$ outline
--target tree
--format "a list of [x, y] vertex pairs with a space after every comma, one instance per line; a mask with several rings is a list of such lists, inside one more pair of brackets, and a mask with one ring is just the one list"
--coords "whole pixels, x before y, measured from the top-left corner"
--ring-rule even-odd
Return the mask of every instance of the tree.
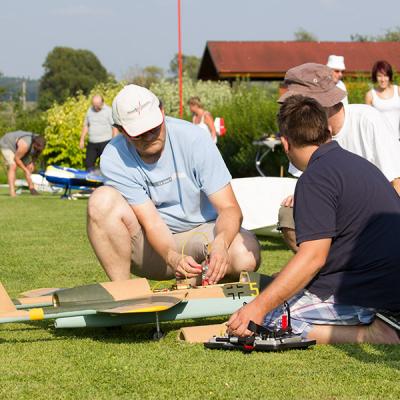
[[365, 42], [374, 41], [374, 38], [370, 36], [356, 33], [357, 34], [351, 34], [350, 39], [354, 42]]
[[356, 33], [351, 35], [351, 41], [365, 42], [368, 41], [376, 42], [387, 41], [400, 41], [400, 28], [398, 25], [397, 27], [388, 29], [386, 31], [383, 35], [370, 36]]
[[295, 38], [295, 41], [303, 41], [314, 42], [318, 41], [318, 39], [314, 34], [307, 31], [303, 28], [299, 28], [294, 34]]
[[130, 83], [134, 83], [134, 84], [148, 88], [154, 83], [156, 83], [163, 79], [164, 75], [164, 71], [162, 68], [152, 65], [142, 68], [138, 66], [128, 68], [130, 69], [128, 71], [124, 76], [124, 80]]
[[[193, 80], [197, 80], [197, 76], [200, 65], [201, 60], [199, 57], [191, 55], [182, 55], [182, 68], [183, 74]], [[178, 78], [178, 54], [175, 54], [174, 58], [170, 62], [170, 72], [174, 78]]]
[[43, 109], [48, 109], [55, 101], [59, 103], [63, 102], [70, 96], [74, 96], [80, 91], [86, 94], [98, 83], [107, 81], [109, 76], [106, 70], [95, 55], [89, 50], [74, 49], [65, 47], [55, 47], [47, 56], [43, 65], [45, 72], [40, 82], [39, 91], [39, 107]]

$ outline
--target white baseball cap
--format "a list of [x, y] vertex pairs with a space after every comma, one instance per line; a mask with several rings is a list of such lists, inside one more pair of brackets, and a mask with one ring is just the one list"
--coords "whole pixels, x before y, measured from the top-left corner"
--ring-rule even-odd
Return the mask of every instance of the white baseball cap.
[[137, 85], [131, 84], [124, 87], [117, 95], [114, 99], [112, 105], [112, 116], [115, 124], [122, 126], [128, 135], [132, 137], [138, 136], [160, 125], [163, 121], [163, 115], [160, 106], [159, 100], [150, 90]]
[[343, 71], [346, 69], [344, 62], [344, 58], [343, 56], [331, 55], [328, 58], [327, 66], [331, 68], [331, 69]]

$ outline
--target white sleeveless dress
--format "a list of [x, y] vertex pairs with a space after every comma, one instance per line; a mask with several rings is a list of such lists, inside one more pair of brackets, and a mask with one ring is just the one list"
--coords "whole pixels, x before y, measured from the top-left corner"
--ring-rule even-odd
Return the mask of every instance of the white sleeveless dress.
[[394, 93], [392, 97], [388, 99], [383, 99], [379, 97], [375, 89], [372, 89], [372, 106], [381, 112], [382, 112], [385, 117], [391, 126], [397, 138], [400, 138], [400, 101], [399, 90], [397, 85], [393, 85]]

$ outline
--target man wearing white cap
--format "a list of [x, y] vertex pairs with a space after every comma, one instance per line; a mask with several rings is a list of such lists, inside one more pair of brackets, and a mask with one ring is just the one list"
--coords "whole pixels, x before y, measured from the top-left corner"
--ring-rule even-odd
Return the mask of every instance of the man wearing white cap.
[[257, 269], [259, 264], [259, 244], [253, 234], [241, 228], [242, 215], [230, 184], [231, 177], [221, 156], [207, 132], [188, 122], [165, 116], [158, 98], [151, 91], [136, 85], [129, 85], [124, 87], [114, 99], [112, 109], [115, 125], [121, 133], [108, 144], [101, 157], [100, 167], [107, 180], [106, 185], [96, 190], [90, 199], [88, 207], [88, 232], [90, 241], [99, 260], [111, 280], [125, 280], [130, 278], [130, 273], [156, 280], [170, 279], [176, 277], [192, 278], [192, 282], [200, 283], [202, 270], [200, 265], [209, 253], [207, 280], [211, 283], [216, 283], [225, 277], [237, 277], [242, 270], [252, 271]]
[[[343, 56], [331, 55], [330, 55], [327, 62], [327, 66], [332, 69], [332, 77], [337, 87], [341, 89], [346, 92], [347, 92], [346, 86], [342, 80], [343, 76], [343, 73], [346, 69]], [[342, 103], [346, 105], [348, 104], [348, 98], [346, 94], [346, 97], [342, 99]]]

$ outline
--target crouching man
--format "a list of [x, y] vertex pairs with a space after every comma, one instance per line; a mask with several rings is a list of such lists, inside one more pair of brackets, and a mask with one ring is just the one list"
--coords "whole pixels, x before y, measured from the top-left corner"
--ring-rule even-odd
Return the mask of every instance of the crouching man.
[[287, 99], [281, 108], [278, 117], [283, 147], [290, 161], [299, 169], [304, 172], [297, 183], [295, 194], [294, 213], [298, 251], [268, 287], [253, 301], [231, 316], [228, 324], [230, 332], [237, 335], [249, 335], [247, 328], [249, 320], [272, 327], [280, 319], [282, 302], [287, 301], [291, 308], [292, 324], [294, 332], [320, 343], [400, 343], [396, 331], [375, 317], [376, 310], [382, 309], [396, 312], [400, 311], [400, 247], [398, 243], [400, 232], [400, 201], [397, 193], [379, 169], [364, 159], [341, 148], [337, 142], [332, 141], [325, 110], [313, 99], [296, 95]]
[[107, 180], [106, 186], [97, 189], [91, 197], [88, 206], [88, 235], [94, 250], [110, 280], [125, 280], [130, 278], [130, 273], [151, 279], [160, 280], [182, 277], [192, 278], [192, 282], [201, 280], [201, 264], [209, 252], [210, 259], [207, 276], [210, 283], [216, 283], [224, 278], [235, 279], [242, 270], [253, 271], [258, 268], [260, 255], [259, 244], [253, 234], [241, 228], [242, 214], [230, 184], [231, 177], [218, 151], [207, 132], [185, 121], [166, 117], [158, 98], [147, 89], [134, 85], [127, 85], [114, 99], [112, 109], [115, 125], [121, 133], [108, 144], [101, 157], [100, 167]]

